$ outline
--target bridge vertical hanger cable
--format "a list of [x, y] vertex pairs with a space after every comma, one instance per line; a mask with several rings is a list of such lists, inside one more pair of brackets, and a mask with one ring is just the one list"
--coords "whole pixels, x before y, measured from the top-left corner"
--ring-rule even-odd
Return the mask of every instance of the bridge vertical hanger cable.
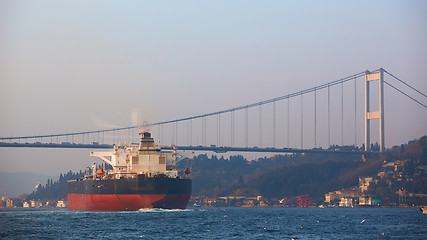
[[172, 140], [171, 138], [172, 145], [175, 145], [175, 123], [177, 122], [173, 122], [172, 125]]
[[245, 111], [245, 147], [248, 147], [248, 109], [246, 106]]
[[205, 143], [205, 117], [203, 117], [202, 120], [202, 137], [201, 142], [202, 140], [202, 146], [203, 146], [207, 145]]
[[290, 98], [288, 98], [287, 101], [287, 145], [288, 149], [290, 147], [289, 140], [289, 134], [290, 136], [289, 129], [289, 124], [290, 126], [289, 121], [290, 117], [289, 114], [290, 110], [289, 112], [290, 102]]
[[357, 146], [357, 79], [355, 76], [354, 81], [354, 130], [355, 128], [354, 137], [354, 146]]
[[219, 118], [219, 135], [218, 133], [219, 137], [217, 138], [219, 138], [218, 142], [219, 140], [219, 146], [221, 146], [221, 114], [220, 112], [218, 116]]
[[234, 142], [234, 111], [231, 111], [231, 145], [233, 148]]
[[190, 124], [190, 146], [192, 146], [192, 137], [193, 139], [192, 130], [192, 120], [191, 119], [189, 120]]
[[273, 146], [275, 149], [276, 145], [276, 101], [274, 101], [273, 104]]
[[187, 123], [187, 145], [190, 146], [190, 120], [188, 120]]
[[217, 140], [216, 138], [217, 141], [216, 142], [217, 146], [220, 146], [219, 141], [219, 115], [220, 115], [218, 112], [217, 117], [217, 127], [216, 125], [217, 129], [216, 134]]
[[231, 111], [230, 114], [230, 146], [232, 146], [233, 142], [233, 111]]
[[345, 83], [341, 82], [341, 146], [344, 146], [344, 104], [343, 106], [344, 102], [344, 84]]
[[300, 127], [301, 131], [301, 149], [303, 149], [303, 95], [301, 92], [301, 105], [300, 103], [301, 111], [301, 115], [300, 119], [301, 123], [300, 122], [301, 126], [300, 124], [301, 129]]
[[161, 126], [161, 142], [164, 146], [165, 145], [164, 140], [164, 136], [163, 138], [164, 132], [164, 124], [159, 125]]
[[178, 122], [176, 122], [176, 126], [175, 131], [176, 131], [175, 136], [176, 140], [175, 138], [175, 144], [178, 145]]
[[317, 92], [315, 88], [314, 95], [314, 146], [316, 149], [317, 145]]
[[260, 103], [259, 108], [259, 146], [262, 147], [262, 106]]
[[328, 86], [328, 149], [331, 145], [331, 111], [330, 102], [330, 98], [329, 94], [330, 90], [329, 83]]
[[205, 146], [204, 139], [204, 117], [201, 118], [202, 126], [202, 130], [201, 128], [202, 132], [202, 137], [201, 142], [202, 140], [202, 145]]

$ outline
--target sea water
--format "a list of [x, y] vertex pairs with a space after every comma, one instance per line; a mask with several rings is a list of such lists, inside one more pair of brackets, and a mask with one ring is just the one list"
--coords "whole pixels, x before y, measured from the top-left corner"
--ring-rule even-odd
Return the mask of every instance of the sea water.
[[132, 212], [90, 212], [68, 211], [64, 209], [9, 209], [1, 208], [0, 213], [0, 239], [427, 239], [427, 215], [421, 213], [419, 209], [365, 208], [202, 208], [180, 210], [167, 210], [155, 209]]

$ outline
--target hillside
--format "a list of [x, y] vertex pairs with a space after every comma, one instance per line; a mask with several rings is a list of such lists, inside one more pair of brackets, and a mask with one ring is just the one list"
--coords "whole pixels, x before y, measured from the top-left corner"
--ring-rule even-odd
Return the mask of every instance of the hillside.
[[42, 184], [46, 183], [50, 179], [57, 179], [57, 177], [54, 177], [40, 174], [23, 172], [16, 172], [12, 173], [6, 172], [0, 172], [0, 192], [2, 196], [5, 192], [8, 197], [17, 197], [22, 194], [26, 194], [34, 190], [34, 188], [38, 183], [42, 183]]
[[[229, 160], [213, 156], [201, 155], [197, 156], [192, 159], [186, 159], [180, 162], [177, 166], [181, 169], [188, 167], [192, 168], [193, 188], [193, 196], [201, 195], [214, 197], [226, 195], [232, 195], [237, 194], [251, 196], [262, 193], [270, 196], [277, 195], [272, 192], [277, 191], [277, 186], [272, 187], [268, 182], [277, 182], [278, 186], [280, 182], [287, 181], [293, 185], [298, 185], [301, 180], [296, 175], [294, 178], [292, 174], [305, 174], [304, 171], [311, 171], [307, 175], [320, 175], [315, 173], [317, 164], [326, 164], [325, 168], [338, 171], [333, 177], [344, 169], [352, 169], [362, 163], [360, 157], [356, 155], [316, 154], [292, 154], [288, 155], [277, 155], [271, 158], [263, 158], [253, 161], [248, 161], [242, 156], [231, 156]], [[271, 193], [261, 190], [262, 186], [262, 181], [266, 181], [269, 190], [271, 186]], [[341, 178], [347, 182], [354, 181], [355, 178], [348, 179], [344, 176]], [[356, 170], [347, 170], [348, 174]], [[289, 178], [288, 180], [282, 178]]]
[[50, 180], [46, 185], [40, 185], [37, 189], [27, 196], [26, 200], [59, 200], [66, 199], [67, 197], [67, 181], [70, 180], [77, 179], [83, 177], [84, 173], [80, 172], [78, 173], [74, 173], [71, 171], [67, 172], [69, 173], [64, 174], [60, 173], [59, 180], [54, 182], [55, 181]]
[[366, 163], [361, 162], [360, 160], [344, 162], [332, 162], [332, 161], [317, 163], [309, 163], [293, 166], [285, 166], [272, 170], [266, 172], [257, 177], [253, 177], [246, 183], [238, 183], [225, 190], [224, 194], [231, 194], [252, 196], [261, 195], [270, 198], [275, 198], [292, 197], [300, 195], [309, 195], [315, 198], [322, 198], [324, 193], [334, 190], [357, 185], [359, 176], [366, 176], [374, 173], [381, 167], [381, 161], [374, 159]]
[[[370, 155], [365, 163], [360, 157], [341, 155], [310, 154], [278, 155], [272, 158], [263, 158], [256, 161], [248, 161], [241, 156], [233, 156], [228, 160], [222, 158], [218, 159], [214, 156], [200, 155], [192, 159], [187, 159], [179, 164], [180, 168], [190, 166], [192, 170], [193, 186], [193, 196], [201, 195], [211, 197], [216, 197], [229, 195], [250, 196], [261, 195], [268, 198], [294, 197], [300, 195], [309, 195], [318, 200], [322, 199], [325, 193], [348, 187], [358, 187], [360, 177], [371, 177], [375, 180], [372, 184], [368, 193], [381, 196], [385, 202], [395, 202], [397, 197], [396, 192], [400, 189], [405, 189], [413, 193], [427, 194], [427, 176], [424, 169], [427, 164], [427, 135], [418, 140], [414, 140], [400, 146], [396, 146], [381, 155]], [[388, 163], [398, 165], [395, 170], [386, 172], [390, 178], [379, 178], [384, 170], [384, 166]]]

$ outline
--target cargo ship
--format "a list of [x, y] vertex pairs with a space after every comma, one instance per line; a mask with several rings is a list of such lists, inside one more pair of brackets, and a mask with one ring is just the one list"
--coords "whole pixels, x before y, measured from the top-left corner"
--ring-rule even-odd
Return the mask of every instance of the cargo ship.
[[[97, 168], [96, 164], [92, 164], [91, 168], [87, 168], [84, 178], [68, 181], [67, 206], [68, 210], [95, 211], [136, 211], [140, 209], [160, 208], [165, 209], [186, 209], [191, 195], [192, 181], [189, 175], [191, 171], [187, 168], [181, 176], [178, 175], [178, 171], [176, 165], [176, 148], [172, 147], [166, 148], [161, 148], [156, 145], [151, 135], [148, 131], [140, 131], [141, 137], [140, 144], [133, 144], [114, 146], [114, 150], [107, 152], [90, 152], [91, 156], [100, 158], [103, 162], [102, 167]], [[110, 167], [107, 171], [106, 166]]]

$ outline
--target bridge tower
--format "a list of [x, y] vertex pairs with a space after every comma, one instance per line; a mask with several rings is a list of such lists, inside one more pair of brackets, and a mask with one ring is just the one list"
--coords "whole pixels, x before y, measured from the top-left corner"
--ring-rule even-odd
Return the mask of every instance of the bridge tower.
[[[373, 72], [366, 71], [365, 76], [365, 151], [368, 151], [370, 148], [370, 119], [379, 119], [379, 136], [380, 152], [382, 152], [384, 148], [384, 140], [385, 142], [384, 133], [384, 92], [383, 88], [384, 78], [384, 70], [381, 68], [379, 71]], [[374, 81], [379, 80], [379, 111], [370, 112], [370, 81]]]

